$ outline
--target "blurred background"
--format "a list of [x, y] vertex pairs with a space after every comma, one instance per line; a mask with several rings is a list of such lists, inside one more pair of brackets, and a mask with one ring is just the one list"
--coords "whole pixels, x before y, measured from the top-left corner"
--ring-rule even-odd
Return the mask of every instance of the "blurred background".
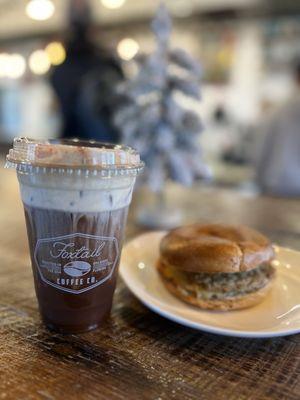
[[[210, 185], [232, 187], [242, 191], [298, 196], [300, 191], [300, 2], [293, 0], [166, 0], [165, 3], [173, 20], [171, 45], [184, 49], [200, 63], [202, 72], [201, 99], [194, 108], [201, 117], [204, 129], [199, 138], [203, 156], [211, 172]], [[156, 0], [71, 0], [0, 0], [0, 141], [3, 155], [14, 137], [22, 135], [34, 138], [79, 137], [113, 142], [122, 141], [122, 134], [113, 123], [114, 104], [113, 87], [135, 73], [135, 59], [144, 53], [151, 53], [156, 45], [150, 25], [160, 2]]]

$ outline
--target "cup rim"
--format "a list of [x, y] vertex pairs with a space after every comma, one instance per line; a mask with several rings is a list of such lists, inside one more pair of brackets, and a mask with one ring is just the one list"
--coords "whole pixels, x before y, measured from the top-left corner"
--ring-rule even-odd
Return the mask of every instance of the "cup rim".
[[118, 172], [125, 171], [137, 174], [143, 169], [144, 164], [140, 159], [139, 153], [133, 148], [128, 146], [116, 144], [100, 142], [93, 140], [81, 140], [76, 138], [68, 139], [60, 139], [38, 140], [30, 139], [26, 137], [14, 138], [13, 146], [6, 157], [6, 168], [13, 168], [23, 172], [36, 172], [40, 169], [52, 170], [66, 172], [62, 170], [75, 171], [95, 171]]

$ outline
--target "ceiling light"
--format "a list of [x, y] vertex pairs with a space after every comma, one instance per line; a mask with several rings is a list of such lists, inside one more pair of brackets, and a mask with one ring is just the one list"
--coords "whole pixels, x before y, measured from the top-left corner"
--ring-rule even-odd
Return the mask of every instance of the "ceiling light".
[[137, 42], [133, 39], [129, 38], [125, 38], [120, 41], [117, 47], [117, 51], [120, 57], [124, 60], [130, 60], [137, 54], [139, 50], [139, 46]]
[[102, 5], [107, 8], [110, 9], [116, 9], [120, 8], [125, 4], [126, 0], [101, 0]]
[[48, 56], [45, 50], [36, 50], [30, 55], [29, 60], [29, 66], [31, 70], [34, 74], [41, 75], [47, 73], [50, 68], [51, 64]]
[[25, 73], [26, 67], [26, 63], [25, 59], [22, 55], [18, 54], [11, 54], [3, 53], [1, 54], [0, 55], [0, 78], [10, 78], [15, 79], [19, 78]]
[[0, 78], [8, 77], [7, 76], [7, 72], [9, 68], [10, 55], [6, 53], [1, 53], [0, 56]]
[[16, 79], [21, 77], [24, 73], [26, 69], [26, 64], [25, 60], [23, 56], [19, 54], [12, 54], [8, 56], [7, 63], [6, 76], [10, 78]]
[[66, 57], [66, 52], [63, 46], [60, 42], [51, 42], [46, 46], [45, 50], [47, 54], [52, 65], [58, 65], [63, 63]]
[[31, 0], [27, 3], [26, 10], [26, 14], [31, 18], [35, 20], [43, 21], [48, 19], [54, 14], [55, 8], [54, 3], [50, 0]]

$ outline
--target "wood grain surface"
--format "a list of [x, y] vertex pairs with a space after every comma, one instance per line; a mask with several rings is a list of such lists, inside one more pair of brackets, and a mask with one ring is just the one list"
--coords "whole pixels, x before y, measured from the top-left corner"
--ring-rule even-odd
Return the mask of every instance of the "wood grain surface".
[[[65, 336], [51, 333], [43, 327], [39, 318], [32, 280], [23, 213], [16, 180], [13, 171], [0, 171], [0, 257], [1, 261], [0, 278], [0, 399], [13, 400], [95, 399], [158, 400], [172, 399], [237, 400], [250, 399], [269, 400], [300, 400], [300, 335], [264, 340], [253, 340], [223, 337], [191, 330], [166, 320], [151, 312], [133, 297], [121, 281], [118, 285], [111, 317], [102, 328], [86, 334]], [[222, 221], [248, 224], [265, 232], [276, 242], [300, 249], [300, 201], [243, 196], [232, 191], [198, 188], [187, 190], [171, 187], [168, 192], [170, 200], [183, 209], [186, 222], [197, 221]], [[128, 226], [127, 239], [138, 233], [131, 214]], [[132, 211], [149, 196], [142, 193], [135, 200]]]

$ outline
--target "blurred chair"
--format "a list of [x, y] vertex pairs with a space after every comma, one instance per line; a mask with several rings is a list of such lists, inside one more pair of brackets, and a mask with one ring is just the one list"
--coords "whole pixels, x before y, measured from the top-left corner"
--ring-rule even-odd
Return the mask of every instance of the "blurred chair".
[[256, 181], [262, 192], [270, 194], [288, 196], [300, 196], [300, 62], [297, 62], [295, 70], [295, 92], [289, 101], [268, 118], [262, 130], [262, 135], [260, 145], [257, 151], [256, 170]]

